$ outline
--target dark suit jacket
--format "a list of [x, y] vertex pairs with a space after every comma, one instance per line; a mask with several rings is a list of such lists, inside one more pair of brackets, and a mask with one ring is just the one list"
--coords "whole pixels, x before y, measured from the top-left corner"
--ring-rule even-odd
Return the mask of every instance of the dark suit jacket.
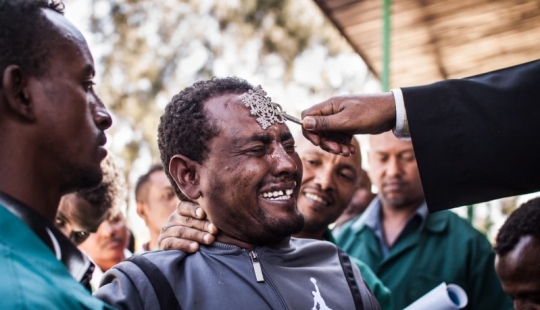
[[540, 190], [540, 60], [460, 80], [446, 80], [429, 85], [402, 89], [413, 144], [417, 159], [428, 208], [431, 212]]

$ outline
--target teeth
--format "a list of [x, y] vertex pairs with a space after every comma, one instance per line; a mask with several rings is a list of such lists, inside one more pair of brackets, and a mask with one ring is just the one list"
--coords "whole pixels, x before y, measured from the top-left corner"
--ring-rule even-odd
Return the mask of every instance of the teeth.
[[284, 191], [283, 190], [275, 191], [271, 191], [262, 193], [261, 195], [263, 198], [267, 198], [271, 200], [286, 200], [291, 199], [293, 191], [292, 189], [288, 189]]
[[328, 205], [328, 202], [321, 197], [317, 195], [310, 193], [306, 193], [305, 196], [310, 199], [326, 205]]

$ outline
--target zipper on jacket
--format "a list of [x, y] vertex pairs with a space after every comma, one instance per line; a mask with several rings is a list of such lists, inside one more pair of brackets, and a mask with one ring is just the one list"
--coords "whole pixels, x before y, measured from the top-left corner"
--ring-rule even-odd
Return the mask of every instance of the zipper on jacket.
[[255, 251], [250, 251], [249, 254], [254, 270], [257, 282], [264, 282], [264, 279], [262, 269], [256, 253]]

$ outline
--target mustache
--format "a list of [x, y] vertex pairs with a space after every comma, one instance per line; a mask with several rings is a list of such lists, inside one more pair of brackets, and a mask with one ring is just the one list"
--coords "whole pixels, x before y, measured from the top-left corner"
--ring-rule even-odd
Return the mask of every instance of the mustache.
[[104, 247], [108, 244], [112, 242], [116, 242], [121, 244], [125, 242], [124, 241], [121, 237], [114, 235], [101, 242], [100, 246], [103, 247]]

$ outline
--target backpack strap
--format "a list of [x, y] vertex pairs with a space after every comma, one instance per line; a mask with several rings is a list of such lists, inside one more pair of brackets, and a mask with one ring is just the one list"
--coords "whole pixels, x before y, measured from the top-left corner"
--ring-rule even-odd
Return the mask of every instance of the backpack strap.
[[154, 291], [159, 302], [160, 309], [165, 310], [174, 310], [172, 309], [182, 310], [182, 309], [169, 282], [157, 266], [148, 259], [142, 255], [135, 255], [126, 259], [139, 267], [144, 274], [145, 274], [154, 290]]
[[370, 309], [380, 309], [380, 308], [369, 288], [362, 278], [362, 283], [357, 283], [355, 278], [352, 264], [350, 259], [348, 255], [342, 250], [338, 247], [336, 247], [338, 251], [338, 255], [345, 277], [347, 281], [357, 310], [364, 310], [364, 301], [368, 302], [370, 306]]

